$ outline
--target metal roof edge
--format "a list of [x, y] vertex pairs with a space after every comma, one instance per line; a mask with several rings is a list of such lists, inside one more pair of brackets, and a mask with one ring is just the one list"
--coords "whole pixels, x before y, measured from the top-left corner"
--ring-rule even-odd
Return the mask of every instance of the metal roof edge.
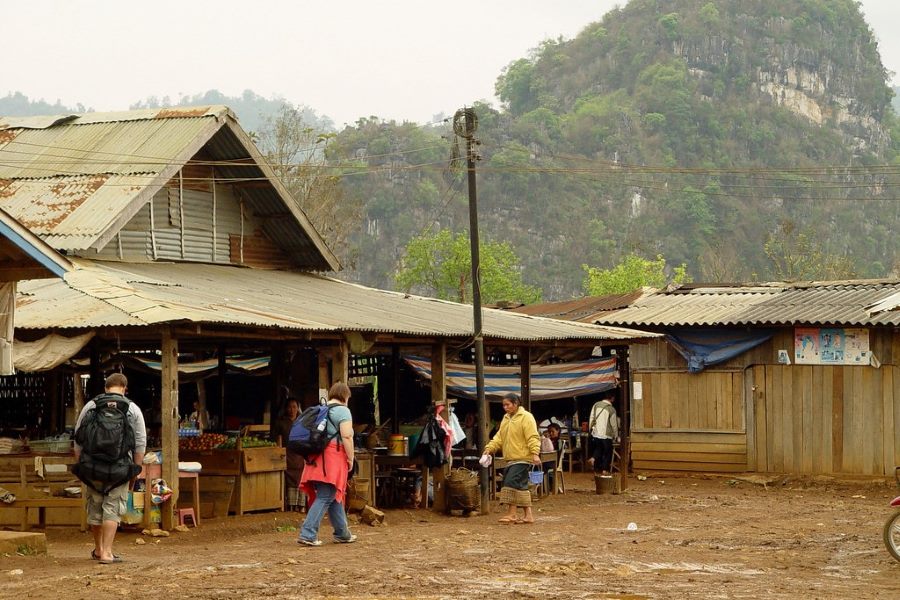
[[62, 277], [73, 268], [72, 263], [24, 226], [4, 210], [0, 208], [0, 233], [6, 237], [26, 254], [37, 262], [55, 276]]

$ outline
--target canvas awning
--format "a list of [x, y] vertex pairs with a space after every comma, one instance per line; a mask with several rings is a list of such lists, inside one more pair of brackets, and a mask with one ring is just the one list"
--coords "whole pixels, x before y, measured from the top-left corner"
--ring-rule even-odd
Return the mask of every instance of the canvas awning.
[[[618, 386], [618, 375], [615, 357], [585, 361], [531, 366], [531, 384], [530, 397], [532, 401], [566, 398], [602, 392]], [[517, 366], [495, 366], [485, 365], [485, 396], [490, 400], [499, 401], [505, 393], [521, 394], [521, 368]], [[448, 393], [471, 399], [476, 399], [475, 366], [461, 363], [446, 363], [446, 384]], [[431, 359], [406, 355], [405, 360], [420, 378], [431, 380]]]

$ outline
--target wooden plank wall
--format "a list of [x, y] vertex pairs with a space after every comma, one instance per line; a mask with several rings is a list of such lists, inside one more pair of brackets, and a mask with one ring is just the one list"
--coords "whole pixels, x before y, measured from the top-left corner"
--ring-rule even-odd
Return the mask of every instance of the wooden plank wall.
[[722, 371], [708, 370], [698, 374], [666, 371], [637, 371], [633, 373], [633, 381], [642, 385], [641, 399], [634, 398], [632, 402], [633, 419], [632, 431], [688, 430], [745, 432], [745, 413], [743, 405], [743, 373], [739, 371]]
[[700, 432], [659, 432], [636, 432], [632, 434], [631, 453], [634, 470], [665, 470], [711, 472], [742, 472], [747, 470], [747, 434], [714, 431]]
[[743, 371], [708, 371], [697, 374], [667, 371], [646, 371], [633, 373], [634, 382], [641, 382], [642, 391], [641, 398], [632, 400], [633, 412], [631, 454], [634, 470], [732, 471], [747, 471], [747, 440], [743, 399]]
[[900, 461], [900, 383], [896, 365], [882, 365], [880, 369], [856, 366], [762, 365], [752, 368], [753, 390], [754, 443], [755, 455], [750, 458], [750, 464], [756, 471], [825, 474], [891, 475]]

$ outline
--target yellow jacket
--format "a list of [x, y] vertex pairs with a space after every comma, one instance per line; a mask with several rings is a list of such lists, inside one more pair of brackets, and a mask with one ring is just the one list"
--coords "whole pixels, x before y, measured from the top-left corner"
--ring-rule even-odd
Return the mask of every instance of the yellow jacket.
[[514, 415], [505, 414], [496, 435], [490, 441], [485, 448], [485, 453], [493, 454], [502, 449], [502, 456], [509, 461], [526, 461], [531, 462], [532, 456], [540, 453], [540, 440], [535, 419], [532, 414], [520, 406]]

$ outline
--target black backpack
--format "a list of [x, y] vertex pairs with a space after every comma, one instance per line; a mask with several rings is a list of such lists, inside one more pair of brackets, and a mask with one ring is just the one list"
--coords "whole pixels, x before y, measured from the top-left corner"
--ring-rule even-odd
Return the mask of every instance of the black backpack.
[[139, 473], [141, 468], [133, 462], [132, 452], [135, 446], [135, 433], [127, 417], [130, 401], [123, 396], [116, 394], [102, 394], [93, 400], [95, 406], [86, 412], [75, 434], [75, 441], [81, 448], [80, 460], [71, 470], [81, 481], [98, 492], [105, 495], [111, 490], [129, 481]]
[[312, 464], [312, 460], [323, 453], [328, 443], [337, 438], [339, 431], [332, 435], [327, 434], [327, 423], [330, 419], [330, 405], [315, 405], [304, 410], [293, 423], [288, 438], [287, 449], [302, 456], [308, 464]]

